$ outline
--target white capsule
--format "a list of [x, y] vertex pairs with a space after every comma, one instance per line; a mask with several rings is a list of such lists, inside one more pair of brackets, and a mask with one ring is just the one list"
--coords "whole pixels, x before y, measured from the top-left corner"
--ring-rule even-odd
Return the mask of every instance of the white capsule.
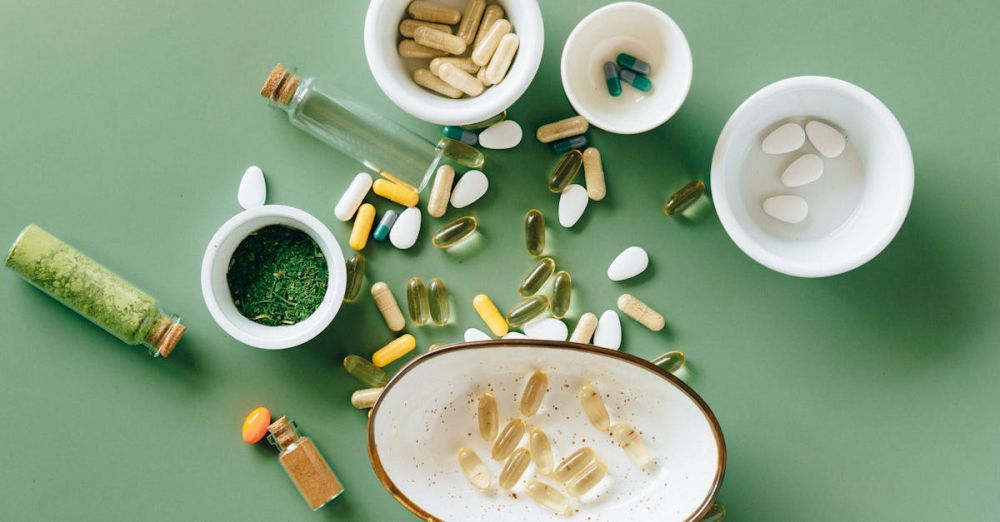
[[822, 176], [824, 169], [824, 164], [821, 158], [814, 154], [805, 154], [791, 163], [781, 175], [781, 180], [784, 185], [788, 187], [799, 187], [814, 182]]
[[570, 184], [560, 195], [558, 210], [559, 221], [562, 226], [566, 228], [572, 228], [582, 216], [586, 208], [589, 201], [589, 197], [586, 189], [582, 185]]
[[464, 338], [463, 336], [465, 342], [484, 341], [492, 340], [492, 338], [481, 330], [474, 328], [468, 328], [464, 333]]
[[600, 317], [593, 338], [593, 344], [601, 347], [618, 350], [620, 348], [622, 335], [620, 318], [614, 310], [606, 310]]
[[419, 235], [422, 216], [420, 210], [415, 207], [405, 208], [398, 218], [390, 231], [389, 240], [396, 248], [403, 249], [408, 249], [414, 245]]
[[649, 258], [647, 252], [642, 248], [637, 246], [633, 246], [625, 249], [615, 258], [609, 267], [607, 273], [608, 277], [613, 281], [622, 281], [641, 274], [648, 266], [649, 262]]
[[484, 148], [499, 150], [512, 148], [519, 144], [523, 136], [523, 131], [519, 124], [512, 120], [504, 120], [490, 126], [479, 134], [479, 145]]
[[523, 326], [524, 333], [528, 338], [546, 340], [565, 341], [568, 336], [568, 327], [563, 321], [553, 318], [544, 318], [529, 322]]
[[373, 178], [368, 174], [363, 172], [356, 175], [337, 203], [334, 211], [336, 218], [341, 221], [349, 221], [354, 215], [373, 184]]
[[785, 154], [797, 150], [803, 146], [805, 142], [805, 132], [800, 124], [790, 122], [780, 126], [770, 133], [762, 142], [761, 146], [763, 151], [768, 154]]
[[769, 198], [763, 202], [763, 209], [765, 213], [774, 218], [781, 221], [793, 224], [801, 223], [808, 215], [808, 204], [803, 198], [793, 195], [780, 195]]
[[842, 154], [846, 146], [846, 140], [843, 134], [831, 126], [825, 123], [817, 121], [811, 121], [806, 124], [805, 131], [809, 140], [816, 149], [824, 156], [828, 158], [834, 158]]
[[473, 203], [479, 199], [487, 192], [489, 184], [488, 179], [481, 171], [475, 170], [471, 170], [462, 175], [462, 176], [453, 187], [450, 201], [453, 208], [463, 208]]
[[247, 168], [241, 180], [238, 191], [238, 202], [242, 208], [247, 209], [258, 207], [264, 205], [266, 198], [266, 185], [262, 170], [256, 166], [252, 166]]

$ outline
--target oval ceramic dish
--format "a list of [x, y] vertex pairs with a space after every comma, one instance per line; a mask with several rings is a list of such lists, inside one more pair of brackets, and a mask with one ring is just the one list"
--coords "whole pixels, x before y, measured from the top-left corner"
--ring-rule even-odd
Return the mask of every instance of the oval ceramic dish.
[[[721, 427], [704, 401], [680, 380], [648, 362], [625, 353], [576, 343], [530, 340], [503, 340], [460, 344], [442, 348], [413, 360], [391, 380], [371, 412], [368, 435], [368, 451], [374, 470], [385, 487], [400, 503], [425, 520], [507, 521], [511, 520], [638, 521], [697, 520], [710, 508], [722, 482], [727, 457]], [[497, 479], [502, 463], [490, 459], [490, 444], [479, 436], [476, 417], [478, 395], [490, 390], [498, 400], [501, 426], [518, 413], [516, 402], [530, 373], [538, 368], [548, 372], [549, 386], [539, 411], [525, 422], [546, 431], [552, 443], [556, 463], [582, 445], [592, 446], [609, 467], [608, 476], [582, 499], [572, 499], [573, 509], [567, 517], [553, 514], [524, 495], [525, 481], [534, 478], [562, 489], [557, 482], [537, 473], [532, 464], [510, 492], [497, 489]], [[591, 384], [603, 394], [612, 422], [628, 422], [637, 428], [647, 446], [653, 462], [641, 470], [609, 436], [589, 424], [575, 395], [583, 384]], [[477, 491], [465, 478], [456, 460], [456, 452], [462, 445], [475, 450], [489, 469], [493, 483], [488, 492]]]

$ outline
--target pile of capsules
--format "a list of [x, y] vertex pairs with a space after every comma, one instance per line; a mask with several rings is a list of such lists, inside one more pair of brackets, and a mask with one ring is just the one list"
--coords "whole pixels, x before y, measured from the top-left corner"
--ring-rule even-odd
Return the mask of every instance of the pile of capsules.
[[603, 68], [607, 89], [610, 95], [616, 97], [622, 94], [621, 82], [625, 82], [640, 91], [647, 92], [652, 89], [652, 83], [646, 76], [651, 73], [651, 67], [649, 63], [627, 53], [619, 53], [616, 59], [617, 63], [609, 61], [604, 63]]

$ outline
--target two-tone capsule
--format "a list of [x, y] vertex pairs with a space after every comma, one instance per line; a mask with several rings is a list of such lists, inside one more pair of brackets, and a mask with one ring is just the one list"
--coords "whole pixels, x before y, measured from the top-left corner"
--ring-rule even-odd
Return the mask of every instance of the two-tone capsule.
[[537, 294], [524, 300], [509, 311], [507, 315], [507, 322], [510, 326], [517, 327], [521, 326], [542, 314], [549, 309], [550, 303], [549, 297], [541, 294]]
[[448, 323], [450, 319], [450, 300], [447, 288], [441, 279], [437, 278], [432, 278], [429, 284], [429, 306], [430, 318], [435, 325], [442, 326]]
[[478, 136], [474, 133], [457, 126], [444, 126], [443, 133], [444, 136], [473, 146], [478, 144]]
[[581, 149], [587, 146], [588, 142], [587, 137], [583, 135], [580, 135], [557, 141], [552, 144], [552, 149], [554, 153], [561, 154], [573, 149]]
[[531, 375], [526, 382], [518, 407], [521, 414], [526, 417], [534, 415], [538, 410], [547, 390], [548, 382], [548, 376], [546, 372], [541, 370], [536, 370]]
[[578, 149], [572, 149], [564, 154], [564, 155], [553, 169], [548, 178], [548, 189], [554, 193], [561, 193], [577, 176], [583, 164], [583, 155]]
[[488, 490], [492, 484], [492, 480], [488, 470], [478, 455], [472, 450], [463, 446], [458, 451], [456, 456], [459, 464], [465, 475], [471, 484], [478, 489], [484, 491]]
[[519, 418], [512, 418], [501, 431], [495, 440], [491, 451], [491, 455], [493, 459], [498, 461], [507, 459], [518, 445], [524, 436], [526, 429], [524, 421]]
[[483, 439], [488, 442], [493, 442], [496, 438], [499, 427], [499, 416], [497, 400], [492, 393], [487, 392], [481, 395], [478, 400], [477, 417], [477, 422], [480, 434]]
[[646, 75], [650, 74], [651, 70], [650, 64], [630, 54], [622, 52], [617, 55], [616, 60], [619, 66], [640, 74]]
[[564, 483], [571, 479], [584, 469], [596, 459], [596, 453], [592, 447], [581, 447], [562, 460], [554, 469], [551, 475], [553, 479]]
[[623, 69], [619, 72], [619, 76], [622, 81], [630, 85], [643, 92], [649, 92], [652, 88], [652, 83], [648, 78], [643, 75], [639, 74], [627, 69]]
[[371, 362], [357, 355], [352, 354], [345, 357], [343, 361], [343, 365], [348, 374], [371, 387], [383, 387], [388, 381], [388, 376], [385, 371], [375, 365]]
[[612, 427], [611, 432], [613, 437], [616, 442], [635, 463], [641, 467], [647, 465], [650, 459], [647, 449], [638, 432], [629, 423], [618, 423]]
[[615, 97], [620, 96], [622, 92], [621, 83], [615, 63], [608, 61], [603, 66], [603, 70], [607, 89], [610, 95]]
[[550, 441], [544, 431], [539, 428], [535, 427], [529, 431], [529, 447], [531, 451], [532, 460], [535, 465], [537, 471], [541, 474], [548, 475], [553, 471], [554, 465], [554, 459]]
[[388, 365], [397, 360], [411, 351], [416, 347], [416, 341], [413, 335], [409, 334], [405, 334], [390, 342], [375, 352], [372, 356], [372, 361], [373, 365], [380, 368]]
[[558, 271], [553, 278], [551, 314], [558, 319], [565, 317], [569, 310], [571, 304], [572, 292], [572, 277], [567, 271]]
[[427, 322], [429, 315], [429, 297], [427, 287], [419, 277], [414, 276], [409, 279], [407, 283], [406, 289], [408, 310], [410, 319], [415, 325], [422, 325]]
[[373, 238], [377, 241], [383, 241], [387, 239], [392, 227], [396, 221], [398, 214], [393, 210], [387, 210], [383, 215], [373, 234]]
[[357, 300], [364, 282], [366, 263], [364, 256], [359, 253], [355, 253], [346, 263], [346, 280], [344, 298], [344, 302], [351, 303]]
[[518, 288], [518, 293], [523, 297], [528, 297], [535, 294], [543, 287], [555, 270], [555, 261], [550, 257], [542, 257], [536, 264], [524, 277]]
[[610, 418], [603, 400], [595, 388], [589, 385], [585, 385], [580, 388], [577, 395], [582, 408], [590, 423], [597, 429], [603, 432], [607, 432], [610, 427]]
[[544, 214], [539, 209], [530, 209], [525, 216], [525, 241], [527, 250], [529, 254], [536, 257], [542, 255], [545, 249], [546, 237]]
[[522, 447], [516, 449], [506, 460], [498, 478], [498, 485], [503, 489], [509, 490], [514, 486], [524, 473], [531, 461], [530, 449]]
[[476, 230], [478, 226], [478, 219], [474, 216], [463, 216], [445, 225], [434, 234], [432, 238], [432, 244], [438, 248], [448, 248], [457, 244], [463, 240], [471, 236]]

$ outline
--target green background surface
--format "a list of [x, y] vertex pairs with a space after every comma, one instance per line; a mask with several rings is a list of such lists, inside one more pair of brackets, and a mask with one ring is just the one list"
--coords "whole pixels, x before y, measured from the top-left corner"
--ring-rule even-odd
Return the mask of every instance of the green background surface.
[[[718, 414], [728, 442], [729, 464], [721, 496], [734, 520], [904, 520], [983, 519], [1000, 510], [1000, 415], [997, 208], [1000, 174], [996, 1], [932, 2], [906, 0], [654, 1], [678, 21], [690, 40], [696, 66], [691, 94], [676, 118], [639, 137], [590, 132], [605, 157], [609, 197], [589, 209], [577, 228], [551, 230], [558, 262], [575, 276], [578, 309], [609, 309], [623, 288], [659, 306], [670, 322], [668, 333], [655, 334], [626, 319], [623, 350], [648, 358], [675, 347], [687, 351], [694, 371], [689, 381]], [[34, 221], [136, 282], [183, 315], [190, 330], [171, 358], [157, 361], [115, 340], [6, 271], [0, 272], [0, 388], [7, 436], [0, 452], [0, 502], [6, 519], [254, 519], [407, 520], [411, 516], [381, 488], [370, 468], [364, 447], [365, 414], [350, 407], [348, 397], [357, 385], [339, 366], [346, 353], [368, 354], [391, 338], [368, 295], [342, 311], [328, 331], [301, 348], [273, 353], [241, 346], [214, 324], [203, 303], [198, 278], [204, 248], [214, 231], [239, 209], [234, 196], [241, 174], [250, 163], [262, 166], [269, 183], [269, 202], [298, 206], [322, 219], [346, 247], [348, 226], [333, 219], [332, 205], [359, 166], [293, 127], [256, 94], [275, 62], [293, 64], [432, 138], [440, 130], [401, 113], [378, 89], [366, 66], [361, 38], [366, 1], [261, 2], [3, 1], [0, 42], [5, 80], [0, 87], [0, 236], [5, 244], [26, 224]], [[846, 275], [818, 280], [794, 279], [760, 267], [735, 248], [714, 216], [695, 225], [671, 221], [659, 209], [666, 195], [695, 176], [707, 177], [714, 143], [729, 114], [750, 94], [772, 81], [803, 74], [825, 74], [857, 83], [885, 101], [907, 131], [915, 156], [916, 188], [910, 215], [894, 242], [874, 261]], [[531, 263], [522, 246], [521, 218], [534, 205], [555, 218], [557, 199], [545, 190], [544, 177], [555, 159], [546, 147], [528, 138], [516, 150], [489, 153], [490, 192], [472, 211], [481, 219], [485, 248], [461, 260], [429, 246], [430, 231], [442, 220], [425, 220], [421, 244], [404, 253], [381, 243], [368, 248], [369, 280], [387, 280], [399, 296], [408, 276], [443, 277], [455, 295], [457, 322], [449, 327], [413, 329], [422, 353], [431, 342], [456, 341], [467, 326], [480, 326], [469, 304], [475, 293], [488, 291], [504, 310], [514, 303], [516, 282]], [[239, 426], [245, 413], [260, 403], [294, 418], [317, 441], [348, 490], [318, 514], [310, 514], [269, 447], [249, 447], [239, 440]], [[538, 124], [570, 114], [557, 72], [562, 44], [575, 23], [604, 1], [544, 1], [545, 54], [535, 82], [510, 113], [531, 134]], [[613, 255], [633, 242], [649, 249], [653, 267], [639, 281], [615, 285], [603, 275]]]

